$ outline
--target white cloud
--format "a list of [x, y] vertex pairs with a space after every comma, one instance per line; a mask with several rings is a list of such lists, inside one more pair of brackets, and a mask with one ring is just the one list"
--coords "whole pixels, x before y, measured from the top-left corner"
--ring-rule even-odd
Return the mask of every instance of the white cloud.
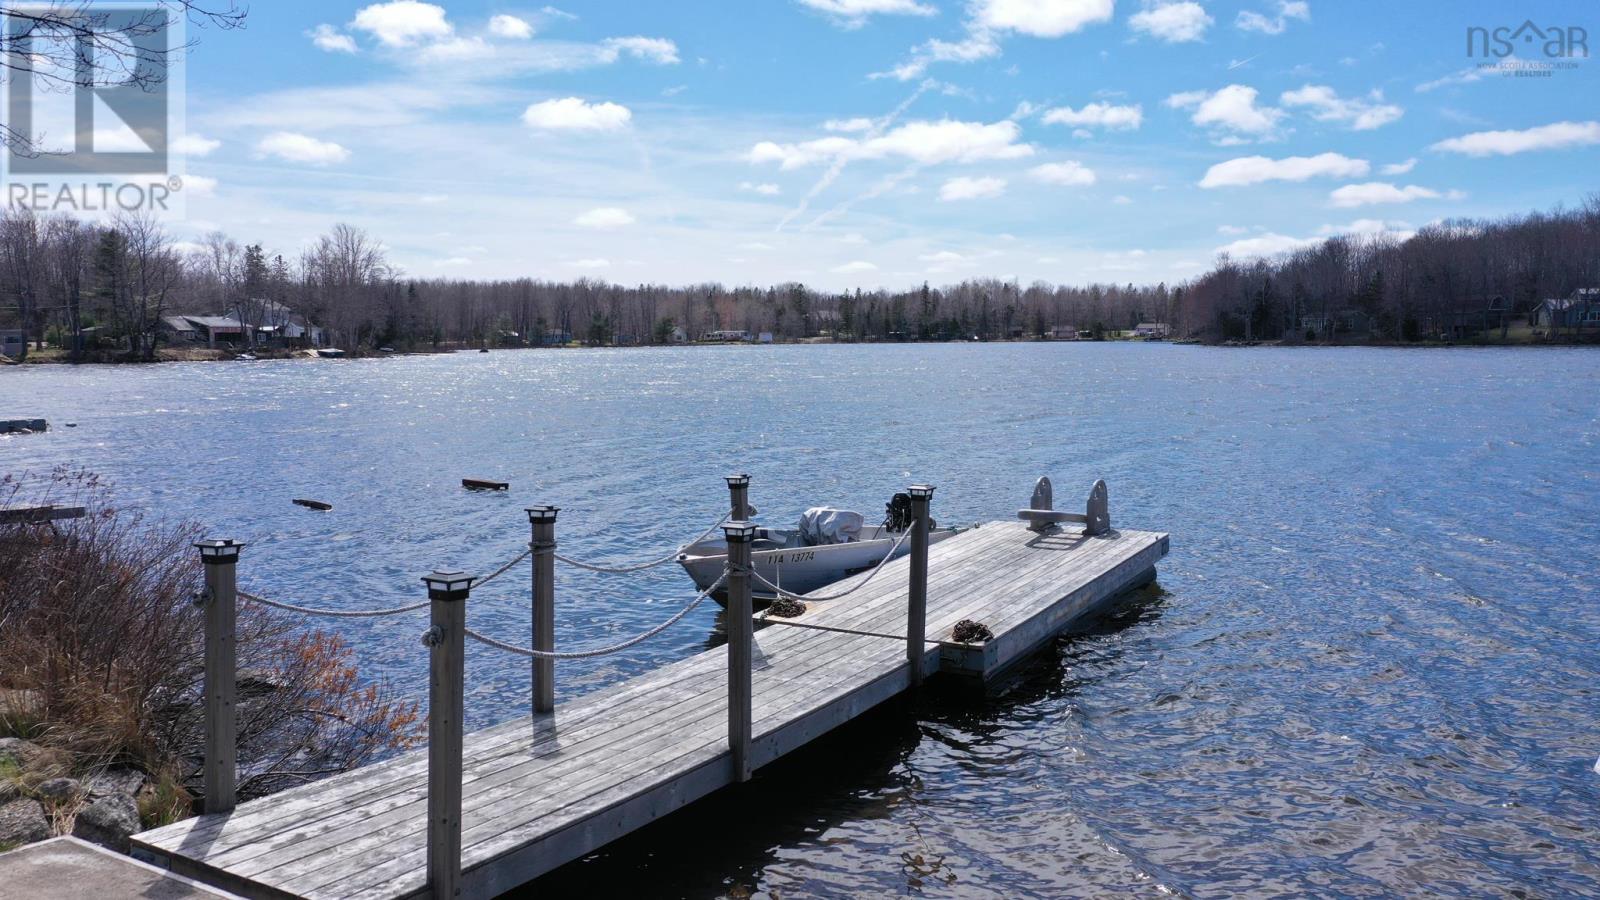
[[1128, 130], [1140, 128], [1142, 121], [1142, 107], [1138, 105], [1116, 105], [1094, 102], [1075, 110], [1069, 107], [1051, 109], [1043, 114], [1042, 121], [1048, 124], [1058, 124], [1080, 126], [1096, 126], [1114, 130]]
[[216, 178], [193, 174], [192, 173], [182, 177], [183, 192], [191, 195], [207, 197], [214, 196], [219, 183]]
[[798, 0], [799, 4], [824, 13], [845, 27], [856, 28], [862, 26], [871, 15], [899, 15], [932, 16], [937, 15], [938, 9], [912, 0]]
[[1227, 254], [1234, 257], [1269, 257], [1319, 243], [1318, 238], [1297, 238], [1271, 232], [1267, 232], [1258, 236], [1237, 240], [1216, 248], [1217, 254]]
[[1409, 173], [1415, 166], [1418, 160], [1415, 158], [1410, 158], [1400, 163], [1387, 164], [1381, 167], [1380, 172], [1384, 175], [1397, 175]]
[[1095, 184], [1097, 180], [1096, 172], [1076, 161], [1066, 161], [1059, 163], [1046, 163], [1033, 168], [1028, 172], [1034, 179], [1045, 183], [1064, 186], [1086, 186]]
[[856, 260], [832, 268], [831, 271], [840, 274], [849, 274], [875, 271], [879, 268], [874, 264], [870, 262], [861, 260]]
[[1272, 35], [1282, 34], [1287, 28], [1290, 20], [1310, 21], [1309, 4], [1303, 0], [1278, 0], [1276, 16], [1270, 16], [1254, 11], [1241, 11], [1236, 18], [1235, 24], [1238, 29]]
[[1402, 221], [1387, 221], [1380, 219], [1358, 219], [1345, 225], [1326, 224], [1319, 228], [1319, 234], [1327, 236], [1348, 235], [1371, 236], [1383, 235], [1393, 237], [1401, 241], [1407, 240], [1416, 234], [1415, 228], [1409, 223]]
[[1227, 236], [1234, 236], [1248, 233], [1250, 229], [1242, 226], [1225, 225], [1217, 227], [1218, 233]]
[[358, 11], [351, 23], [351, 27], [370, 33], [387, 47], [406, 47], [425, 39], [442, 38], [453, 34], [453, 28], [447, 20], [445, 8], [416, 0], [394, 0], [390, 2], [370, 5]]
[[993, 198], [1003, 194], [1007, 183], [1004, 179], [993, 177], [973, 177], [961, 176], [945, 181], [940, 190], [940, 200], [946, 202], [964, 200]]
[[765, 196], [777, 196], [781, 194], [781, 189], [779, 185], [770, 183], [754, 183], [747, 181], [739, 183], [739, 190], [755, 193]]
[[1227, 86], [1213, 93], [1202, 91], [1183, 92], [1169, 96], [1166, 103], [1173, 108], [1194, 110], [1191, 120], [1194, 124], [1211, 128], [1220, 133], [1220, 142], [1239, 143], [1246, 136], [1259, 139], [1272, 136], [1284, 114], [1280, 109], [1256, 105], [1258, 93], [1254, 88], [1237, 84]]
[[1334, 207], [1349, 208], [1367, 205], [1408, 203], [1420, 199], [1439, 199], [1445, 197], [1456, 199], [1464, 195], [1454, 191], [1444, 194], [1434, 190], [1414, 185], [1400, 187], [1390, 183], [1371, 182], [1343, 186], [1331, 192], [1330, 201]]
[[329, 52], [339, 52], [353, 54], [358, 53], [358, 47], [352, 37], [339, 31], [335, 26], [324, 23], [305, 33], [317, 48]]
[[680, 62], [677, 46], [672, 40], [639, 36], [608, 38], [600, 43], [608, 57], [607, 61], [615, 61], [620, 55], [625, 54], [650, 62], [663, 65], [674, 65]]
[[631, 111], [626, 107], [610, 102], [590, 103], [576, 97], [558, 98], [530, 105], [523, 114], [523, 121], [531, 127], [546, 130], [585, 131], [614, 131], [627, 127], [632, 117]]
[[590, 270], [595, 270], [609, 268], [612, 264], [607, 258], [584, 258], [570, 261], [568, 265], [574, 268]]
[[853, 160], [901, 157], [923, 165], [1027, 157], [1035, 151], [1031, 145], [1017, 143], [1021, 128], [1014, 122], [1006, 121], [989, 124], [948, 120], [916, 121], [898, 127], [878, 137], [859, 139], [836, 136], [826, 137], [800, 143], [784, 144], [768, 141], [756, 144], [746, 156], [751, 163], [777, 162], [785, 170], [842, 159]]
[[512, 15], [501, 14], [491, 17], [489, 24], [489, 30], [495, 36], [508, 39], [517, 39], [524, 40], [532, 37], [535, 32], [533, 25], [524, 19]]
[[914, 49], [908, 61], [886, 72], [872, 73], [871, 78], [891, 77], [903, 81], [913, 80], [923, 75], [933, 62], [949, 62], [968, 63], [997, 56], [1001, 53], [1000, 45], [993, 33], [983, 28], [972, 32], [963, 40], [951, 42], [933, 38]]
[[1206, 30], [1214, 21], [1201, 5], [1191, 0], [1181, 0], [1181, 2], [1166, 2], [1146, 9], [1130, 17], [1127, 24], [1135, 31], [1147, 34], [1169, 43], [1191, 42], [1201, 40]]
[[573, 220], [573, 224], [583, 227], [598, 229], [610, 229], [633, 225], [636, 221], [635, 217], [623, 209], [615, 207], [603, 207], [590, 210], [580, 215]]
[[466, 257], [457, 256], [437, 260], [432, 264], [437, 268], [463, 268], [473, 265], [473, 260]]
[[429, 44], [416, 51], [414, 57], [417, 61], [428, 64], [447, 63], [476, 62], [495, 55], [495, 50], [485, 39], [479, 36], [456, 37]]
[[316, 165], [324, 165], [343, 162], [349, 158], [350, 152], [339, 144], [320, 140], [306, 135], [289, 132], [276, 132], [259, 141], [255, 150], [259, 156], [272, 156], [286, 161]]
[[1414, 89], [1420, 93], [1426, 93], [1441, 87], [1475, 83], [1493, 75], [1504, 75], [1509, 68], [1520, 65], [1521, 61], [1514, 55], [1509, 55], [1494, 66], [1464, 68], [1453, 73], [1434, 80], [1418, 84]]
[[1382, 91], [1374, 90], [1368, 98], [1343, 99], [1330, 86], [1306, 85], [1301, 88], [1283, 93], [1279, 100], [1285, 106], [1310, 108], [1314, 118], [1320, 121], [1347, 122], [1354, 131], [1372, 130], [1398, 120], [1404, 111], [1396, 105], [1383, 103]]
[[190, 133], [177, 138], [172, 144], [170, 150], [188, 157], [197, 158], [205, 157], [223, 145], [221, 141], [208, 138], [196, 133]]
[[1600, 121], [1562, 122], [1521, 130], [1508, 130], [1479, 132], [1445, 140], [1432, 145], [1430, 149], [1473, 156], [1508, 155], [1532, 151], [1561, 149], [1600, 143]]
[[1036, 37], [1054, 38], [1077, 31], [1088, 25], [1109, 21], [1112, 17], [1114, 9], [1113, 0], [976, 0], [973, 11], [976, 23], [982, 27], [1003, 31], [1012, 31]]
[[1311, 157], [1292, 157], [1273, 159], [1263, 156], [1240, 157], [1211, 166], [1199, 183], [1200, 187], [1208, 189], [1251, 185], [1271, 181], [1301, 182], [1315, 177], [1333, 177], [1344, 178], [1365, 176], [1371, 170], [1367, 160], [1349, 158], [1337, 153], [1328, 152]]
[[846, 119], [830, 119], [823, 124], [824, 130], [832, 132], [851, 133], [870, 131], [874, 125], [874, 120], [866, 117], [857, 117]]
[[1119, 205], [1128, 205], [1134, 202], [1131, 198], [1125, 195], [1117, 195], [1112, 198], [1112, 203]]

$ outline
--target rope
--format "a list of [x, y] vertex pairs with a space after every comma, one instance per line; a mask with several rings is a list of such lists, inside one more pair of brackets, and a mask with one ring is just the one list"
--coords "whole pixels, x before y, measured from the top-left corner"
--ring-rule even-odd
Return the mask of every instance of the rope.
[[405, 606], [386, 609], [366, 610], [338, 610], [304, 607], [273, 600], [241, 590], [237, 592], [239, 597], [278, 609], [307, 615], [343, 618], [354, 618], [377, 617], [401, 614], [414, 611], [428, 606], [431, 601], [427, 600]]
[[652, 568], [674, 561], [683, 550], [709, 536], [731, 518], [731, 511], [697, 537], [685, 544], [681, 545], [665, 557], [641, 564], [611, 567], [587, 563], [558, 554], [552, 554], [559, 561], [578, 568], [602, 574], [627, 574]]
[[[404, 606], [384, 609], [366, 610], [341, 610], [307, 607], [269, 599], [259, 595], [240, 590], [237, 596], [274, 608], [306, 615], [339, 618], [356, 618], [379, 617], [408, 613], [428, 606], [431, 601], [426, 600]], [[497, 578], [525, 559], [534, 551], [530, 548], [487, 576], [473, 581], [473, 588], [475, 589]]]
[[474, 581], [473, 590], [497, 578], [528, 557], [538, 548], [530, 545], [530, 547], [489, 575]]
[[777, 596], [792, 600], [805, 601], [829, 601], [839, 599], [850, 595], [865, 587], [885, 566], [909, 537], [917, 526], [916, 520], [910, 525], [868, 576], [854, 587], [836, 594], [823, 596], [795, 594], [784, 590], [766, 579], [752, 569], [749, 573], [753, 579], [775, 592]]
[[686, 606], [667, 620], [647, 631], [616, 644], [576, 651], [542, 651], [503, 642], [468, 628], [464, 629], [464, 634], [488, 646], [525, 657], [551, 659], [585, 659], [607, 655], [628, 649], [660, 634], [681, 621], [692, 612], [727, 579], [725, 573]]

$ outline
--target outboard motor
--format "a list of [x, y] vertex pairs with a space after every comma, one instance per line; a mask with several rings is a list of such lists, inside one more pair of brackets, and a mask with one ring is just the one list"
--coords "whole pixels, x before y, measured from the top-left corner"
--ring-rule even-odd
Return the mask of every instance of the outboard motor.
[[889, 532], [901, 532], [907, 529], [911, 523], [911, 497], [907, 494], [902, 492], [894, 494], [890, 501], [886, 505], [886, 515], [883, 525]]

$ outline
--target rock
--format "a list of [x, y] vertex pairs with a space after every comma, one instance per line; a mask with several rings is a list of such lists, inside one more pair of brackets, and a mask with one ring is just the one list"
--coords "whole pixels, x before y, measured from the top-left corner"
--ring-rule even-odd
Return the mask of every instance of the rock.
[[116, 793], [100, 798], [79, 812], [76, 817], [72, 832], [74, 836], [126, 854], [129, 850], [129, 836], [140, 830], [141, 824], [138, 806], [133, 797], [127, 794]]
[[49, 779], [39, 784], [35, 789], [35, 794], [42, 800], [54, 803], [63, 803], [75, 800], [82, 796], [84, 792], [82, 784], [76, 779], [62, 777]]
[[146, 782], [147, 776], [142, 772], [135, 769], [118, 768], [107, 770], [90, 778], [86, 785], [90, 798], [99, 798], [114, 794], [136, 795]]
[[23, 767], [39, 756], [42, 750], [38, 745], [22, 739], [9, 737], [0, 739], [0, 763], [9, 763], [19, 768]]
[[38, 801], [25, 798], [9, 802], [0, 807], [0, 845], [20, 845], [38, 842], [50, 837], [50, 826], [43, 807]]

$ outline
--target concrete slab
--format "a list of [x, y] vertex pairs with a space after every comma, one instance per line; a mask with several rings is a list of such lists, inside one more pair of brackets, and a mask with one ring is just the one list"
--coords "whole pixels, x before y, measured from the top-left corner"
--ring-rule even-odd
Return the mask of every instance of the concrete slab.
[[100, 900], [121, 900], [126, 897], [147, 900], [210, 900], [238, 897], [73, 837], [59, 837], [0, 854], [0, 892], [6, 896], [39, 900], [78, 900], [87, 896]]

